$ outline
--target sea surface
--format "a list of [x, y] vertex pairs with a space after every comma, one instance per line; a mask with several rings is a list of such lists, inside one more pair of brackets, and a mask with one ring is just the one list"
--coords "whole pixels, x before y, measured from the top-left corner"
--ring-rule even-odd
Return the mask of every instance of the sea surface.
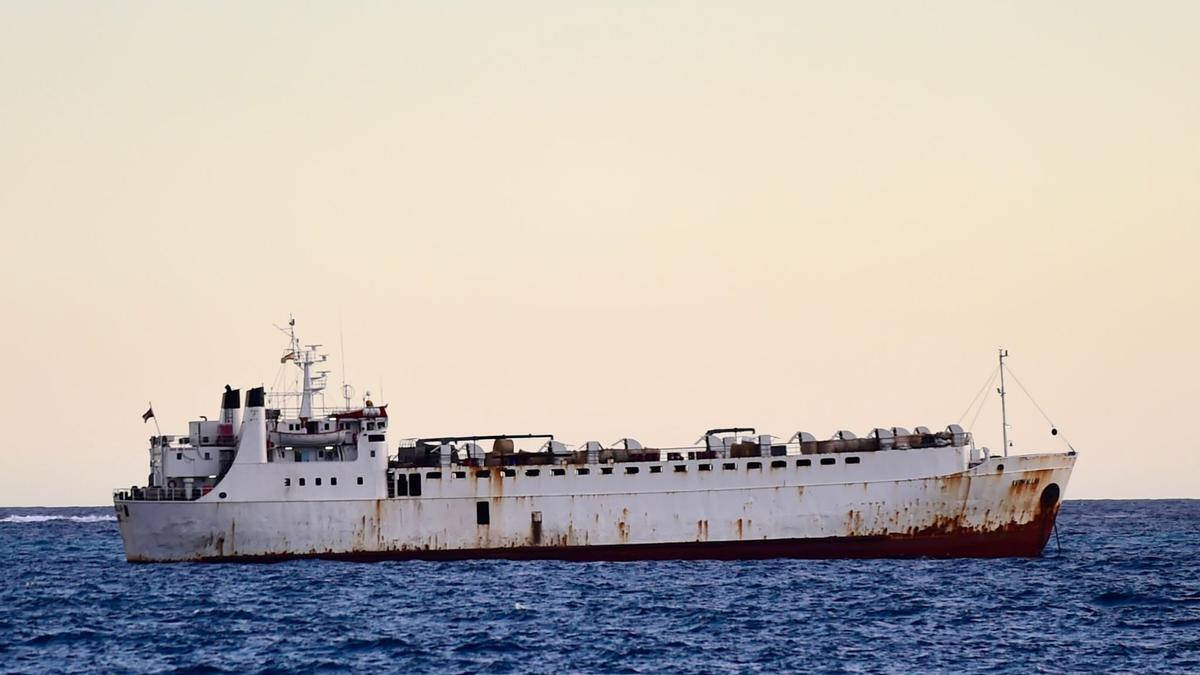
[[1052, 672], [1115, 671], [1200, 672], [1200, 501], [1067, 501], [1059, 521], [1060, 551], [1053, 537], [1042, 559], [976, 560], [579, 563], [534, 562], [352, 563], [306, 560], [260, 565], [127, 565], [110, 508], [0, 509], [0, 672], [282, 672], [347, 671], [600, 673], [825, 672]]

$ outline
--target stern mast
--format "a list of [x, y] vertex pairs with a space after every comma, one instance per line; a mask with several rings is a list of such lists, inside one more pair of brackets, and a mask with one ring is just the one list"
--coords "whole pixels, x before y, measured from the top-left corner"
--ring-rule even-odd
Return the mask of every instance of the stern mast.
[[306, 421], [312, 418], [312, 407], [314, 395], [323, 391], [326, 383], [327, 371], [320, 371], [314, 378], [312, 368], [314, 364], [326, 361], [327, 357], [317, 352], [318, 344], [305, 345], [306, 349], [302, 349], [295, 332], [295, 320], [290, 315], [287, 333], [290, 339], [290, 353], [284, 357], [282, 361], [292, 360], [303, 372], [301, 397], [299, 411], [299, 418]]

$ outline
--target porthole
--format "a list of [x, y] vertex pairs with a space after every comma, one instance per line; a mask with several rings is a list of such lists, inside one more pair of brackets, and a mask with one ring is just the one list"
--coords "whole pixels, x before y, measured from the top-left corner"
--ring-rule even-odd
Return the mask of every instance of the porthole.
[[861, 462], [861, 458], [856, 456], [845, 457], [845, 464], [858, 464]]
[[224, 499], [227, 497], [227, 493], [225, 492], [220, 492], [218, 495], [220, 499]]
[[811, 459], [799, 459], [795, 461], [797, 467], [808, 467], [812, 465]]
[[831, 457], [827, 457], [825, 458], [821, 458], [820, 463], [822, 465], [832, 465], [836, 463], [836, 459]]

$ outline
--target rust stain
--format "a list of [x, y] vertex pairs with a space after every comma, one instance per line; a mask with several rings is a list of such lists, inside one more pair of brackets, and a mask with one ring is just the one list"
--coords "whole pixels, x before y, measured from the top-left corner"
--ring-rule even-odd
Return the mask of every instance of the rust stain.
[[853, 509], [849, 511], [847, 521], [847, 533], [851, 536], [857, 535], [862, 526], [862, 513]]
[[492, 496], [502, 496], [504, 492], [503, 485], [503, 467], [489, 467], [489, 487]]
[[743, 538], [743, 519], [739, 517], [736, 521], [735, 526], [736, 532], [736, 536], [739, 540]]

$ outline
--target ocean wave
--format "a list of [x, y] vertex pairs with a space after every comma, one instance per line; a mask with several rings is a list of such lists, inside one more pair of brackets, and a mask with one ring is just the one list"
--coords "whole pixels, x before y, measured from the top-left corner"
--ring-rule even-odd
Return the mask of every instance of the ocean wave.
[[67, 521], [81, 523], [112, 522], [116, 522], [116, 517], [111, 515], [73, 515], [69, 516], [57, 515], [33, 514], [31, 515], [11, 515], [0, 518], [0, 523], [39, 523], [51, 521]]

